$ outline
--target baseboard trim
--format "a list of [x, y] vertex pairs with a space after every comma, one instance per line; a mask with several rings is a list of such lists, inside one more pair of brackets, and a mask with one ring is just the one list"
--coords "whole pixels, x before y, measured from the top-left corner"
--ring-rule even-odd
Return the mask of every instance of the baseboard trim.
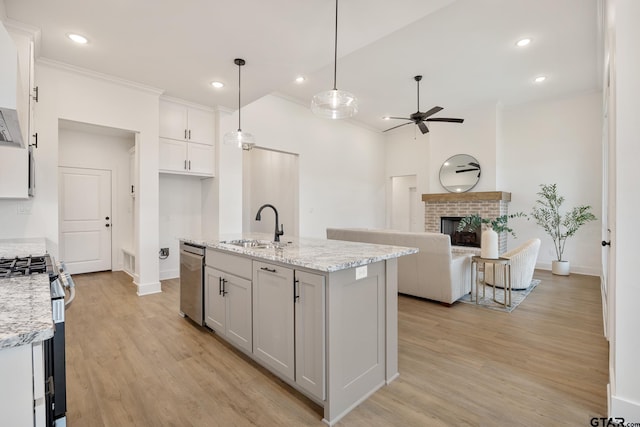
[[161, 285], [160, 281], [149, 283], [142, 284], [134, 281], [134, 283], [137, 287], [137, 296], [143, 296], [162, 292]]
[[161, 280], [165, 280], [177, 278], [179, 277], [179, 269], [173, 269], [169, 270], [159, 271], [159, 279]]
[[625, 418], [625, 423], [635, 423], [640, 422], [640, 402], [635, 402], [613, 395], [611, 397], [611, 404], [609, 418]]
[[[572, 273], [585, 275], [596, 276], [600, 277], [602, 273], [601, 272], [601, 268], [597, 268], [571, 265], [570, 272]], [[537, 263], [535, 268], [537, 269], [551, 271], [552, 269], [551, 263]]]

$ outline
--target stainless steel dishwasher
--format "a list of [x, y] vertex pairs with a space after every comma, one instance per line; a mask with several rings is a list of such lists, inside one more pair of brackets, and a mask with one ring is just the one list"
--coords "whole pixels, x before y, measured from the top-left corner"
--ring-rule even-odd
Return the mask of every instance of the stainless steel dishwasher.
[[205, 247], [181, 241], [180, 246], [180, 308], [181, 314], [186, 316], [199, 325], [204, 325], [204, 287], [203, 283], [204, 273]]

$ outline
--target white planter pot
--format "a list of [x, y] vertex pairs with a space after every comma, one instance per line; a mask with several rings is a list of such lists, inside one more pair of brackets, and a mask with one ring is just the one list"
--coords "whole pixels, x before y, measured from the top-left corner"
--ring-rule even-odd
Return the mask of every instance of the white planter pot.
[[481, 257], [488, 259], [495, 259], [499, 258], [499, 252], [498, 235], [492, 228], [487, 228], [482, 232], [481, 237]]
[[560, 275], [567, 276], [570, 274], [570, 262], [568, 261], [552, 261], [552, 273], [556, 275]]

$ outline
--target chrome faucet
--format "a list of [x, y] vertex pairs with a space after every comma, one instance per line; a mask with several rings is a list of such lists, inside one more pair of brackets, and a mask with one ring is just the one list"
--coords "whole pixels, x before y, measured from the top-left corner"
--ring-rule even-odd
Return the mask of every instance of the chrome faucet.
[[261, 220], [261, 211], [265, 208], [267, 207], [272, 208], [275, 214], [275, 226], [274, 241], [279, 243], [280, 239], [279, 235], [280, 236], [284, 234], [283, 227], [282, 223], [280, 226], [280, 230], [278, 227], [279, 219], [278, 211], [274, 206], [270, 204], [263, 204], [259, 209], [254, 220], [259, 221]]

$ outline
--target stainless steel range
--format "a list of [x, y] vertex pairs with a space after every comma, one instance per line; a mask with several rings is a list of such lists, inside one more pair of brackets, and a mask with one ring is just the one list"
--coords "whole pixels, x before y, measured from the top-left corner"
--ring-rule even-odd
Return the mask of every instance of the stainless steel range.
[[[34, 274], [48, 274], [50, 286], [54, 327], [54, 334], [52, 338], [44, 342], [45, 364], [46, 409], [46, 426], [61, 426], [66, 425], [66, 379], [65, 356], [65, 308], [73, 299], [75, 295], [75, 287], [71, 276], [64, 271], [64, 264], [57, 265], [49, 255], [43, 255], [10, 258], [0, 258], [0, 277], [13, 277]], [[69, 290], [69, 297], [65, 303], [65, 289]]]

